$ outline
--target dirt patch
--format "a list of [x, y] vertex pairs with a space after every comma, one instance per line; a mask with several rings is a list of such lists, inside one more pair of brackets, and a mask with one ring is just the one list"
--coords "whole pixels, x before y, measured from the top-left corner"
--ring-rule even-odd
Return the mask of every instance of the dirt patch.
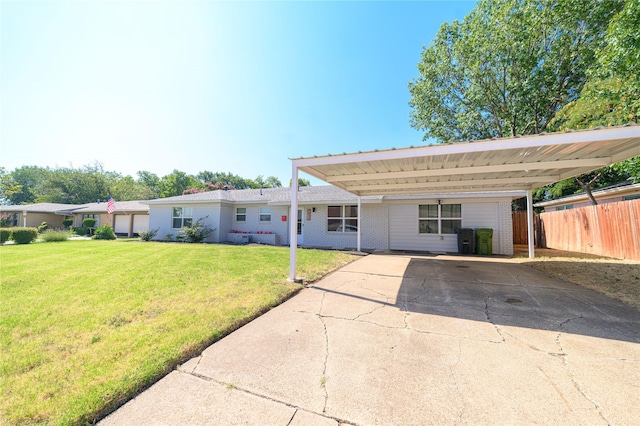
[[531, 260], [527, 258], [527, 247], [514, 247], [514, 258], [524, 264], [553, 276], [599, 292], [640, 309], [640, 262], [635, 261], [615, 259], [588, 254], [548, 249], [535, 249], [535, 259]]

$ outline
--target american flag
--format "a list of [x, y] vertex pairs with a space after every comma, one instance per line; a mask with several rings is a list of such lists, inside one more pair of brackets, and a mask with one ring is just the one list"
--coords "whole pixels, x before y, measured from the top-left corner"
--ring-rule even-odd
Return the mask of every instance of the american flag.
[[116, 209], [115, 202], [111, 196], [109, 196], [107, 204], [107, 212], [108, 214], [112, 214]]

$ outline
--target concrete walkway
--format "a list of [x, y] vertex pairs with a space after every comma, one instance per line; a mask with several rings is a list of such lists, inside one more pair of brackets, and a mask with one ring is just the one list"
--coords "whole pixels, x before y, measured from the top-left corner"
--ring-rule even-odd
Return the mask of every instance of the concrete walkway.
[[505, 259], [437, 256], [371, 255], [350, 264], [218, 342], [102, 421], [101, 425], [200, 424], [319, 425], [531, 424], [632, 425], [640, 420], [640, 311], [591, 291], [569, 284]]

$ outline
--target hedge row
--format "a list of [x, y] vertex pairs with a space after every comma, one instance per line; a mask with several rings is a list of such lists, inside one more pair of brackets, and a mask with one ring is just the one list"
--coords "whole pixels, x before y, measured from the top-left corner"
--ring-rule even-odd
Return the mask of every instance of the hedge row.
[[11, 228], [0, 228], [0, 245], [9, 240], [13, 240], [16, 244], [27, 244], [31, 242], [35, 241], [38, 236], [38, 229], [31, 227], [15, 227]]

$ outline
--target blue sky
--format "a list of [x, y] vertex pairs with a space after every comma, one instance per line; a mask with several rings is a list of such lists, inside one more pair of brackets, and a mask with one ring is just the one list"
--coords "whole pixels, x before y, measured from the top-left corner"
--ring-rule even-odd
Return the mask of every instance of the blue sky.
[[423, 46], [429, 45], [442, 22], [462, 19], [475, 5], [468, 1], [378, 2], [219, 2], [211, 1], [23, 2], [1, 1], [0, 73], [1, 139], [0, 165], [9, 171], [21, 166], [78, 167], [100, 161], [106, 170], [136, 177], [136, 171], [146, 170], [163, 176], [176, 169], [192, 174], [205, 170], [229, 172], [248, 178], [274, 175], [287, 186], [292, 172], [289, 158], [424, 144], [421, 133], [409, 127], [408, 84], [415, 77]]

